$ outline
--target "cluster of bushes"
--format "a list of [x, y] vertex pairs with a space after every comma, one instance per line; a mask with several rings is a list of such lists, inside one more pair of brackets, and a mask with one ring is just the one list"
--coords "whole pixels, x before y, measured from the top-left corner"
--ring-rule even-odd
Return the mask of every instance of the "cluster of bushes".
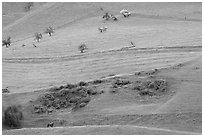
[[149, 71], [144, 71], [136, 72], [135, 75], [152, 75], [158, 73], [159, 70], [158, 69], [154, 69]]
[[126, 80], [118, 80], [120, 79], [116, 80], [116, 82], [114, 84], [118, 86], [121, 86], [126, 85], [132, 83], [130, 81]]
[[95, 80], [91, 83], [96, 84], [100, 84], [104, 82], [104, 80]]
[[159, 93], [161, 93], [166, 92], [167, 88], [167, 82], [164, 80], [156, 80], [154, 81], [148, 81], [142, 82], [138, 85], [134, 87], [134, 91], [135, 90], [139, 91], [139, 95], [143, 96], [147, 95], [149, 96], [153, 96]]
[[23, 114], [21, 110], [20, 112], [20, 107], [18, 106], [12, 105], [14, 106], [10, 106], [4, 111], [2, 121], [4, 125], [12, 128], [20, 128], [22, 126], [21, 121], [23, 118]]
[[11, 92], [7, 89], [9, 88], [4, 88], [3, 90], [2, 88], [2, 93], [9, 93]]
[[49, 110], [50, 108], [54, 109], [69, 108], [67, 107], [77, 108], [84, 107], [90, 102], [92, 94], [93, 95], [95, 95], [103, 92], [97, 92], [97, 90], [89, 87], [87, 82], [80, 82], [77, 84], [66, 84], [68, 85], [52, 88], [51, 87], [50, 92], [43, 95], [40, 98], [41, 105], [34, 108], [36, 113], [43, 113]]
[[127, 80], [121, 80], [117, 79], [112, 85], [112, 90], [111, 88], [110, 93], [116, 93], [117, 92], [117, 88], [120, 87], [124, 86], [125, 85], [131, 84], [131, 82]]
[[118, 79], [113, 83], [112, 88], [116, 88], [121, 87], [125, 85], [132, 83], [131, 82], [127, 80], [120, 80]]

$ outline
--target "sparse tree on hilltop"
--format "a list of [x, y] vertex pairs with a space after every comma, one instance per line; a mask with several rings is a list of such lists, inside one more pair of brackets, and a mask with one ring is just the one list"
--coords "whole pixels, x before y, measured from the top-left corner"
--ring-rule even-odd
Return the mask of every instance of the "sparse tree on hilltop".
[[33, 2], [30, 2], [26, 3], [25, 8], [26, 13], [27, 12], [30, 11], [34, 4]]
[[54, 32], [54, 31], [53, 27], [49, 26], [50, 27], [46, 28], [45, 34], [46, 33], [50, 36], [52, 36]]
[[10, 35], [7, 39], [2, 41], [2, 46], [6, 46], [8, 48], [11, 44], [11, 39]]
[[39, 33], [35, 33], [35, 39], [38, 43], [42, 38], [42, 34], [38, 32]]
[[88, 49], [85, 43], [84, 43], [82, 44], [77, 48], [82, 52], [80, 53], [83, 53], [85, 49]]

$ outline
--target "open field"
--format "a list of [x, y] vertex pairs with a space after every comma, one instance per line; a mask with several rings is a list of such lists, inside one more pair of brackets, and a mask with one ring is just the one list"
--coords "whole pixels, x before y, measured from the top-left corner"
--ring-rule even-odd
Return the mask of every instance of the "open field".
[[[202, 16], [202, 3], [196, 3], [93, 3], [34, 3], [34, 7], [28, 13], [22, 10], [25, 3], [16, 3], [17, 5], [9, 3], [3, 3], [3, 39], [10, 35], [12, 39], [12, 45], [8, 48], [2, 46], [2, 88], [8, 87], [10, 93], [2, 94], [2, 104], [3, 110], [10, 105], [17, 104], [22, 106], [22, 110], [24, 117], [22, 125], [23, 129], [11, 130], [7, 127], [3, 126], [3, 134], [202, 134]], [[71, 108], [63, 109], [56, 109], [51, 113], [35, 114], [33, 106], [39, 103], [38, 100], [40, 96], [46, 93], [50, 93], [49, 89], [55, 86], [65, 85], [69, 83], [75, 84], [81, 81], [85, 81], [89, 83], [88, 87], [92, 87], [98, 91], [103, 91], [103, 93], [91, 96], [91, 101], [84, 107], [72, 112]], [[134, 84], [138, 81], [157, 80], [164, 79], [168, 86], [165, 92], [160, 95], [146, 96], [138, 95], [138, 92], [134, 90]], [[56, 29], [54, 35], [50, 37], [43, 33], [43, 39], [38, 43], [34, 41], [34, 32], [42, 32], [50, 25]], [[112, 93], [112, 85], [117, 79], [130, 81], [130, 84], [117, 88], [116, 92]], [[106, 21], [101, 18], [106, 11], [117, 16], [118, 21]], [[123, 7], [133, 12], [130, 17], [125, 18], [118, 13]], [[78, 51], [78, 45], [85, 42], [88, 48], [83, 54]], [[106, 32], [100, 33], [97, 28], [104, 25], [108, 27]], [[90, 82], [97, 79], [102, 79], [106, 81], [95, 85]], [[55, 123], [52, 129], [46, 128], [47, 124], [52, 121]], [[136, 47], [131, 47], [130, 43], [132, 40]], [[36, 48], [31, 44], [37, 44]], [[27, 45], [22, 48], [22, 44]], [[103, 7], [103, 11], [99, 9]]]

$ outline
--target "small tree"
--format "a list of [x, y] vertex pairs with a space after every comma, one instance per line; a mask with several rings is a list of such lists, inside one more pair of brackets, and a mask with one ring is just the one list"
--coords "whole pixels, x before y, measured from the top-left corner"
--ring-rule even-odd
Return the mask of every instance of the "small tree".
[[35, 33], [35, 39], [38, 43], [42, 38], [42, 34], [38, 32], [39, 33]]
[[101, 18], [105, 18], [105, 20], [109, 20], [111, 18], [109, 14], [108, 13], [107, 11], [104, 16]]
[[52, 36], [54, 32], [54, 29], [50, 26], [47, 28], [46, 29], [45, 33], [49, 34], [49, 36]]
[[29, 10], [33, 7], [34, 3], [32, 2], [28, 2], [27, 4], [26, 2], [25, 9], [26, 12], [31, 11]]
[[10, 106], [4, 111], [4, 115], [3, 120], [4, 124], [10, 127], [19, 128], [21, 127], [21, 121], [23, 118], [23, 114], [19, 109], [19, 107], [18, 107], [14, 105], [15, 106]]
[[81, 52], [82, 54], [86, 48], [87, 50], [86, 44], [82, 43], [84, 44], [81, 44], [78, 48]]
[[7, 39], [2, 41], [2, 46], [6, 46], [8, 48], [11, 44], [11, 39], [10, 35]]

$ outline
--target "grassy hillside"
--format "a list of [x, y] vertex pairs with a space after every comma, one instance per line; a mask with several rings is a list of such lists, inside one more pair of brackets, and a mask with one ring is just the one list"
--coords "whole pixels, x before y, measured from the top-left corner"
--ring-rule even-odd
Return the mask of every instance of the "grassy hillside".
[[[119, 14], [120, 9], [126, 8], [134, 13], [148, 15], [174, 17], [182, 18], [186, 17], [192, 19], [201, 19], [202, 14], [201, 9], [201, 3], [45, 3], [47, 4], [41, 3], [34, 3], [34, 8], [29, 12], [25, 13], [23, 10], [25, 3], [3, 3], [3, 13], [6, 13], [6, 15], [3, 19], [3, 37], [10, 35], [15, 38], [31, 36], [34, 33], [38, 31], [42, 31], [46, 26], [51, 25], [57, 28], [64, 26], [65, 24], [69, 24], [73, 22], [78, 21], [85, 18], [89, 18], [95, 16], [102, 16], [106, 11], [110, 12], [114, 14]], [[14, 14], [18, 14], [19, 17], [15, 17]], [[101, 11], [100, 8], [103, 8], [104, 11]], [[7, 18], [8, 15], [10, 18]], [[13, 17], [16, 19], [11, 18]], [[9, 19], [12, 21], [7, 20]]]
[[[113, 134], [160, 134], [198, 134], [202, 132], [202, 59], [202, 3], [86, 3], [35, 3], [29, 12], [24, 12], [24, 7], [26, 3], [9, 3], [3, 2], [3, 26], [2, 30], [3, 38], [11, 36], [11, 46], [7, 48], [2, 46], [2, 88], [8, 87], [9, 93], [3, 94], [2, 103], [3, 111], [9, 106], [14, 104], [21, 105], [24, 116], [22, 126], [27, 129], [4, 131], [10, 128], [3, 127], [4, 134]], [[52, 113], [44, 113], [40, 114], [35, 112], [35, 105], [40, 105], [40, 98], [44, 93], [51, 92], [50, 88], [54, 89], [53, 94], [54, 98], [52, 107], [55, 107]], [[89, 102], [82, 107], [75, 111], [70, 109], [75, 105], [82, 105], [74, 102], [71, 95], [79, 92], [86, 97], [88, 96]], [[70, 83], [76, 84], [80, 81], [89, 81], [88, 86], [98, 93], [92, 96], [88, 89], [83, 91], [80, 87], [70, 89], [60, 85], [66, 85]], [[160, 90], [156, 91], [156, 87], [148, 85], [148, 80], [166, 81], [164, 90]], [[105, 21], [102, 17], [106, 11], [118, 17], [118, 21]], [[130, 17], [125, 18], [118, 12], [123, 8], [127, 9], [133, 13]], [[53, 26], [56, 32], [51, 37], [44, 33], [46, 27]], [[34, 40], [34, 32], [39, 32], [43, 33], [43, 37], [39, 43]], [[45, 129], [49, 122], [54, 122], [57, 127], [69, 126], [66, 128]], [[88, 48], [83, 54], [78, 50], [78, 46], [82, 43], [85, 43]], [[61, 97], [70, 107], [61, 109], [56, 105], [61, 103]], [[107, 26], [107, 31], [101, 33], [97, 28], [101, 26]], [[91, 81], [104, 78], [105, 82], [94, 84]], [[130, 81], [126, 84], [120, 86], [120, 80], [125, 80]], [[146, 85], [149, 89], [141, 88]], [[114, 125], [110, 128], [105, 125]], [[134, 46], [130, 45], [133, 41]], [[38, 111], [42, 108], [37, 107]], [[70, 126], [76, 126], [72, 128]]]

